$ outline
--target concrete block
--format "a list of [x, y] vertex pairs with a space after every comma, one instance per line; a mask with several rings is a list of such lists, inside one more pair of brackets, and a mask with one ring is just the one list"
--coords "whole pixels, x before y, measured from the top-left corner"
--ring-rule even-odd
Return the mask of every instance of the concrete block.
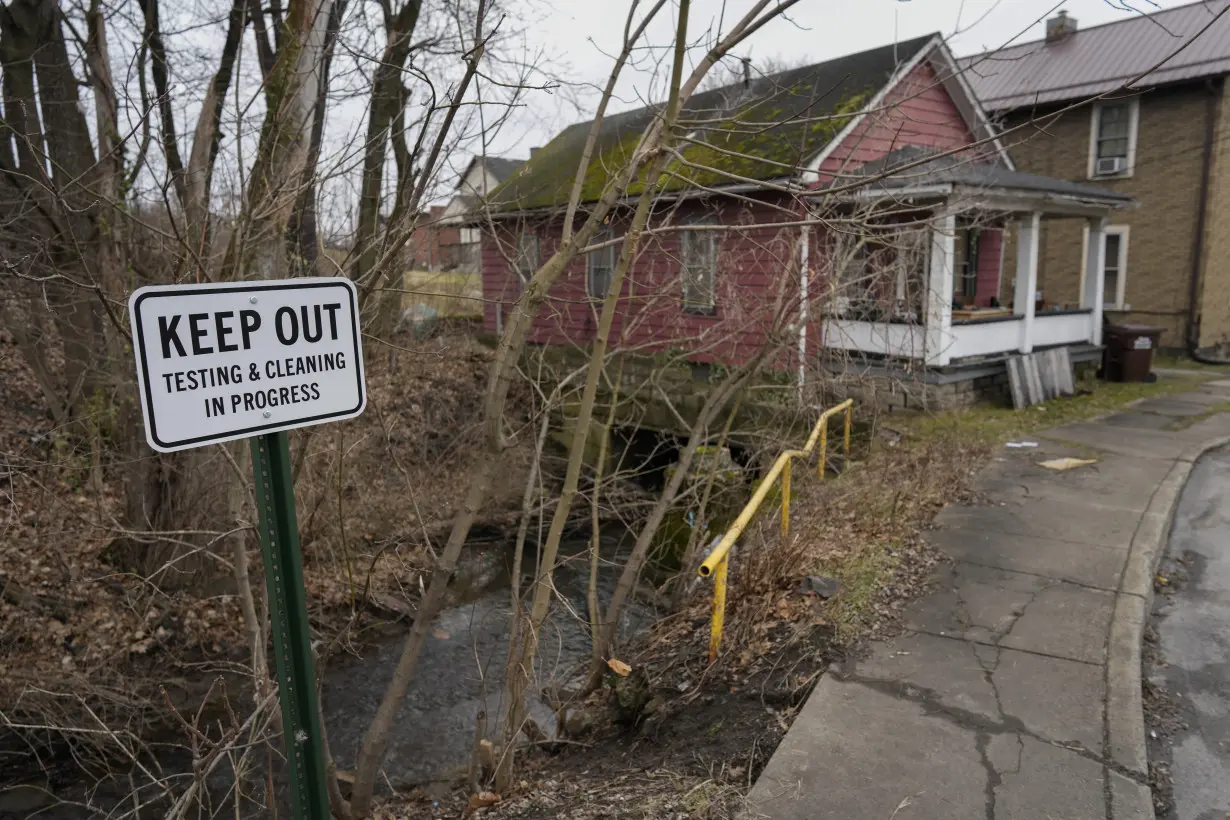
[[1016, 719], [1037, 736], [1053, 742], [1081, 744], [1085, 749], [1095, 752], [1101, 750], [1103, 737], [1104, 671], [1102, 666], [1049, 657], [1008, 649], [1000, 649], [998, 663], [992, 676], [1006, 717]]
[[939, 817], [955, 820], [980, 820], [986, 816], [985, 792], [988, 780], [974, 731], [933, 713], [925, 706], [855, 683], [846, 683], [827, 676], [819, 682], [788, 735], [779, 746], [748, 797], [747, 818], [771, 817], [775, 820], [850, 820], [854, 818], [893, 818], [897, 820], [926, 820]]
[[1078, 545], [1068, 542], [997, 532], [940, 529], [928, 534], [928, 540], [952, 558], [997, 568], [1042, 575], [1108, 590], [1116, 589], [1127, 555], [1127, 550], [1108, 547]]
[[1013, 746], [1018, 746], [1015, 766], [995, 766], [1004, 770], [999, 787], [995, 789], [995, 818], [1067, 818], [1087, 820], [1105, 817], [1104, 785], [1102, 767], [1095, 762], [1068, 750], [1040, 742], [1027, 736], [1019, 736]]

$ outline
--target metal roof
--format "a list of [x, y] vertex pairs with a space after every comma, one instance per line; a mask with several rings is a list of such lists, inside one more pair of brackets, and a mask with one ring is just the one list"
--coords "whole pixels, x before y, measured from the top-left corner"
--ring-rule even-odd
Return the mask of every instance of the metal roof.
[[1134, 200], [1130, 196], [1098, 186], [1011, 170], [999, 165], [972, 161], [965, 155], [943, 155], [927, 160], [936, 152], [932, 149], [908, 146], [892, 152], [879, 159], [860, 166], [853, 174], [873, 176], [888, 173], [868, 186], [871, 190], [899, 191], [930, 186], [961, 186], [983, 190], [999, 190], [1051, 195], [1107, 205], [1113, 208], [1129, 206]]
[[1230, 0], [1203, 0], [1194, 3], [1079, 30], [1056, 42], [1034, 41], [961, 59], [965, 75], [986, 110], [998, 111], [1090, 97], [1115, 91], [1146, 72], [1150, 72], [1131, 87], [1142, 88], [1230, 73]]

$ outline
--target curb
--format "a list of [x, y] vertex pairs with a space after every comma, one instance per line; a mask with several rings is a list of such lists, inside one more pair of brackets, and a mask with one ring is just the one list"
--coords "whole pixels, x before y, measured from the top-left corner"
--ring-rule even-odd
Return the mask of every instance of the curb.
[[1207, 452], [1230, 443], [1230, 436], [1220, 436], [1184, 451], [1154, 493], [1130, 544], [1126, 566], [1115, 600], [1107, 649], [1107, 689], [1106, 712], [1108, 750], [1111, 759], [1131, 772], [1147, 777], [1148, 767], [1142, 693], [1142, 642], [1154, 595], [1153, 580], [1166, 544], [1179, 498], [1196, 460]]

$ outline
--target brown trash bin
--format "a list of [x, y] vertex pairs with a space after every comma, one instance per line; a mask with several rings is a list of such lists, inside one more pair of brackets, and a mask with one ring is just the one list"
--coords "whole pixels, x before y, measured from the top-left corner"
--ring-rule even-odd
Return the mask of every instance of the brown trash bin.
[[1133, 324], [1108, 325], [1105, 332], [1106, 353], [1105, 358], [1105, 376], [1107, 380], [1121, 382], [1143, 382], [1148, 380], [1151, 369], [1154, 350], [1158, 347], [1163, 328]]

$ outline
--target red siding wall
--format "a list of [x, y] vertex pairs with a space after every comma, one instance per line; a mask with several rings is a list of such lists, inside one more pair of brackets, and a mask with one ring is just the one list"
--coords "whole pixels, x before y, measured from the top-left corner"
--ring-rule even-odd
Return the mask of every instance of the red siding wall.
[[[745, 225], [748, 229], [718, 233], [717, 309], [714, 315], [700, 315], [683, 310], [680, 274], [680, 235], [674, 231], [646, 237], [625, 281], [611, 336], [613, 347], [651, 352], [668, 348], [688, 348], [690, 360], [739, 362], [759, 348], [775, 323], [798, 310], [797, 245], [800, 228], [776, 228], [763, 223], [790, 221], [797, 218], [765, 202], [761, 204], [737, 203], [716, 204], [684, 203], [671, 222], [695, 213], [713, 214], [724, 225]], [[530, 341], [543, 344], [590, 343], [595, 337], [602, 302], [587, 298], [585, 257], [574, 260], [552, 290], [533, 325]], [[509, 263], [517, 226], [508, 225], [504, 231], [484, 234], [483, 285], [487, 300], [483, 325], [489, 331], [497, 331], [497, 314], [502, 308], [507, 316], [517, 295], [516, 279]], [[559, 244], [560, 224], [556, 220], [533, 228], [539, 236], [540, 261], [545, 261]], [[616, 219], [611, 226], [618, 237], [626, 226]]]
[[978, 251], [976, 287], [976, 305], [981, 306], [989, 306], [991, 299], [998, 296], [1003, 244], [1003, 232], [1001, 228], [986, 228], [980, 233]]
[[[775, 194], [756, 203], [730, 201], [724, 204], [685, 202], [671, 220], [676, 224], [690, 212], [714, 212], [724, 225], [763, 226], [720, 234], [717, 285], [717, 312], [709, 317], [683, 311], [678, 232], [647, 236], [624, 285], [611, 339], [612, 348], [649, 352], [670, 348], [684, 349], [691, 360], [738, 363], [763, 345], [774, 328], [784, 343], [778, 367], [796, 361], [797, 331], [784, 328], [798, 313], [798, 244], [800, 228], [774, 229], [764, 223], [793, 221], [787, 197]], [[931, 67], [924, 62], [900, 83], [882, 106], [841, 142], [820, 168], [831, 175], [907, 145], [948, 148], [970, 144], [974, 139]], [[545, 344], [589, 344], [594, 338], [602, 303], [587, 299], [585, 257], [575, 259], [554, 287], [535, 320], [530, 339]], [[509, 221], [483, 234], [484, 327], [494, 333], [503, 325], [499, 318], [514, 310], [519, 288], [511, 264], [521, 223]], [[979, 259], [978, 304], [989, 302], [998, 279], [999, 239], [988, 236]], [[810, 238], [811, 256], [809, 278], [813, 299], [822, 294], [827, 264], [823, 249], [830, 244], [821, 229], [814, 229]], [[540, 261], [545, 261], [559, 244], [559, 218], [530, 225], [538, 233]], [[809, 324], [809, 351], [819, 349], [818, 325]], [[617, 217], [611, 227], [620, 236], [625, 226]]]
[[956, 148], [973, 142], [973, 136], [930, 64], [924, 60], [892, 90], [826, 158], [819, 167], [822, 183], [826, 183], [842, 173], [905, 146], [917, 146], [944, 149]]

